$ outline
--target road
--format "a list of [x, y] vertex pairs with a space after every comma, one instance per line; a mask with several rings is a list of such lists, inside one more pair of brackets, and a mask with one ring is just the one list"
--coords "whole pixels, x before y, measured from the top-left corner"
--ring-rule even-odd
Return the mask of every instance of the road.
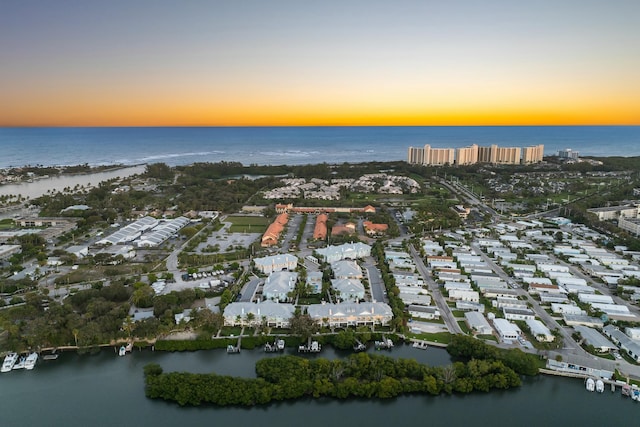
[[440, 312], [441, 317], [444, 321], [446, 326], [450, 333], [461, 334], [462, 331], [445, 300], [437, 283], [433, 280], [420, 255], [412, 245], [409, 245], [410, 251], [419, 273], [421, 274], [431, 293], [432, 297]]
[[377, 267], [373, 263], [372, 259], [367, 261], [367, 263], [363, 265], [367, 273], [368, 278], [370, 286], [371, 296], [374, 301], [379, 302], [388, 302], [386, 295], [385, 287], [382, 279], [381, 274]]
[[264, 283], [264, 279], [262, 279], [254, 275], [244, 286], [241, 292], [241, 295], [239, 301], [242, 302], [251, 302], [254, 297], [258, 287]]

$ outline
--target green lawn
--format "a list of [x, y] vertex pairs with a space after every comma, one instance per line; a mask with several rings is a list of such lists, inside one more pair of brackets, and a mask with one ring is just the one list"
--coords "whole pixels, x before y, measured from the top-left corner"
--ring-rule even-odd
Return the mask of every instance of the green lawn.
[[445, 332], [441, 332], [439, 333], [431, 333], [411, 334], [407, 335], [411, 337], [445, 344], [449, 344], [452, 334]]
[[260, 233], [264, 231], [270, 222], [267, 218], [255, 216], [230, 216], [225, 220], [232, 223], [231, 228], [230, 226], [229, 231], [233, 233], [254, 232]]
[[465, 321], [459, 321], [457, 322], [461, 329], [464, 333], [469, 334], [470, 332], [470, 330], [467, 325]]

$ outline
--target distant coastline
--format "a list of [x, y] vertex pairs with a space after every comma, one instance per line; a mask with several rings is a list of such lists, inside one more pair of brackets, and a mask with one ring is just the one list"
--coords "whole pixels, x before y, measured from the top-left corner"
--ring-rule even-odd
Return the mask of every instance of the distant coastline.
[[63, 174], [36, 179], [30, 182], [24, 181], [13, 183], [0, 184], [0, 196], [7, 195], [20, 195], [33, 199], [46, 194], [49, 192], [62, 191], [66, 188], [73, 188], [77, 186], [86, 187], [92, 187], [104, 181], [116, 178], [123, 178], [142, 173], [144, 172], [146, 165], [142, 164], [133, 166], [125, 165], [121, 165], [107, 168], [96, 171], [67, 174]]
[[3, 148], [0, 168], [28, 165], [82, 165], [99, 166], [120, 164], [125, 166], [161, 162], [174, 166], [203, 162], [230, 161], [261, 165], [300, 165], [326, 163], [330, 164], [406, 160], [408, 147], [429, 145], [434, 148], [459, 148], [471, 145], [527, 146], [544, 144], [545, 155], [554, 155], [560, 150], [571, 148], [580, 152], [580, 156], [640, 156], [640, 126], [452, 126], [428, 127], [369, 126], [365, 127], [239, 127], [217, 128], [187, 127], [173, 128], [0, 128], [0, 144]]

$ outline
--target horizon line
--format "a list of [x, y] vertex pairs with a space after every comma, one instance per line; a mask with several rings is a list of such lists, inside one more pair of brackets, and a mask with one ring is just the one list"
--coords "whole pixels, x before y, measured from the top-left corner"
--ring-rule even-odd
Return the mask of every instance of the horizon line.
[[359, 124], [349, 125], [342, 124], [336, 125], [329, 124], [323, 125], [0, 125], [0, 129], [20, 129], [65, 128], [130, 128], [355, 128], [376, 127], [397, 128], [446, 127], [450, 128], [461, 127], [564, 127], [639, 127], [640, 123], [634, 124], [484, 124], [436, 125], [422, 125], [418, 124], [396, 125], [381, 124], [377, 125], [363, 125]]

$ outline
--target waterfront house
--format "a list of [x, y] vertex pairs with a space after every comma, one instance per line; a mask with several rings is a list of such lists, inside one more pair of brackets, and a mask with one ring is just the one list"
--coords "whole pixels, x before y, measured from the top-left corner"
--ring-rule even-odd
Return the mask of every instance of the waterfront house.
[[518, 326], [511, 322], [505, 319], [499, 318], [495, 318], [493, 321], [496, 330], [502, 342], [510, 343], [515, 340], [521, 335], [521, 331]]
[[333, 327], [361, 326], [388, 325], [393, 318], [393, 314], [390, 306], [385, 303], [377, 302], [369, 302], [353, 303], [346, 302], [334, 304], [314, 304], [309, 306], [307, 310], [312, 319], [322, 326]]
[[225, 326], [249, 326], [253, 327], [265, 324], [269, 327], [285, 328], [289, 326], [289, 322], [295, 310], [293, 304], [278, 303], [271, 301], [264, 301], [260, 303], [242, 302], [237, 302], [231, 303], [225, 307], [223, 314]]

